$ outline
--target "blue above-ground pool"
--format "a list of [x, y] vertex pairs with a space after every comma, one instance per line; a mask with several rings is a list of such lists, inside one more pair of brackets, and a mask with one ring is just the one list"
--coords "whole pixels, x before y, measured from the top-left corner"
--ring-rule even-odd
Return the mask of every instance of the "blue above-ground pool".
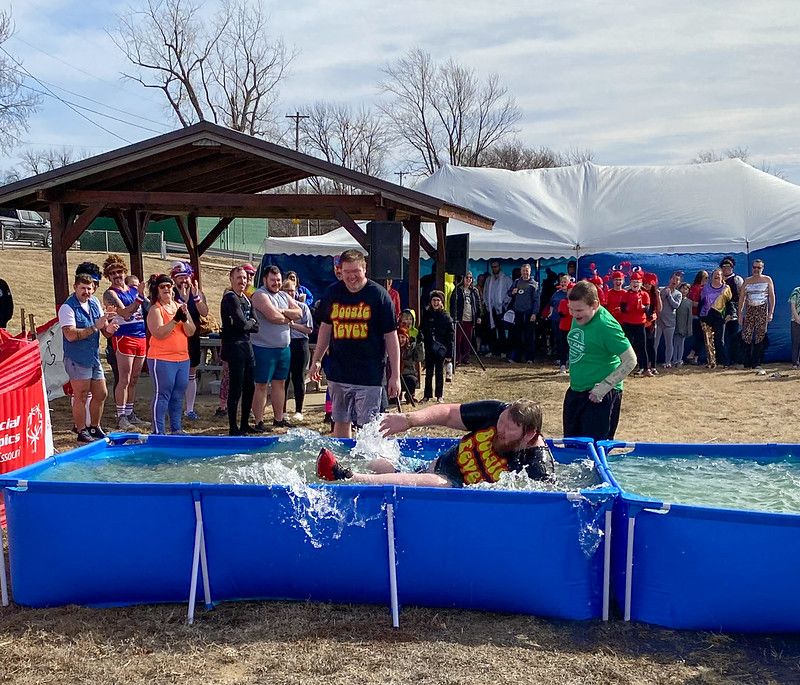
[[[557, 463], [591, 459], [598, 486], [574, 493], [558, 492], [316, 484], [308, 487], [190, 483], [137, 483], [59, 482], [43, 479], [54, 464], [167, 451], [172, 457], [233, 454], [268, 449], [278, 438], [144, 436], [141, 444], [126, 434], [85, 446], [4, 476], [0, 481], [5, 497], [13, 597], [18, 604], [35, 607], [75, 604], [98, 606], [190, 601], [190, 616], [196, 591], [210, 604], [224, 600], [281, 599], [388, 604], [393, 596], [400, 604], [502, 611], [575, 619], [599, 618], [608, 602], [606, 578], [611, 550], [605, 546], [616, 489], [609, 486], [590, 441], [556, 442], [552, 448]], [[453, 439], [400, 439], [400, 451], [431, 458], [455, 443]]]
[[672, 628], [718, 630], [734, 632], [796, 632], [800, 629], [800, 515], [665, 502], [639, 496], [627, 490], [625, 481], [614, 474], [616, 461], [640, 456], [660, 460], [678, 458], [750, 460], [763, 462], [798, 459], [800, 445], [705, 444], [629, 444], [618, 442], [599, 442], [599, 456], [612, 482], [620, 491], [618, 503], [614, 506], [612, 547], [612, 595], [626, 618]]

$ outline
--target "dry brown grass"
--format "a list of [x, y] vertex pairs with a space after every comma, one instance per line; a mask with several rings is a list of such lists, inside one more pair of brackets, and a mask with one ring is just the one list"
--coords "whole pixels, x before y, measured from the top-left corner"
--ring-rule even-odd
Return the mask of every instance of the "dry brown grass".
[[[194, 627], [185, 626], [185, 606], [154, 606], [101, 610], [72, 607], [44, 610], [13, 608], [0, 610], [0, 682], [27, 683], [255, 683], [487, 683], [743, 684], [800, 683], [800, 642], [793, 636], [732, 636], [700, 632], [679, 632], [625, 623], [563, 622], [524, 616], [412, 608], [402, 610], [400, 631], [390, 629], [387, 608], [271, 602], [225, 604], [208, 613], [201, 612]], [[795, 398], [800, 375], [780, 364], [781, 379], [739, 371], [680, 370], [652, 378], [627, 381], [619, 437], [626, 440], [752, 442], [795, 441]], [[560, 434], [560, 411], [566, 380], [555, 375], [551, 367], [510, 365], [494, 361], [485, 373], [473, 365], [460, 371], [445, 393], [448, 400], [463, 401], [485, 397], [533, 397], [543, 404], [547, 434]], [[37, 291], [24, 291], [33, 273], [50, 274], [48, 254], [37, 249], [0, 252], [0, 276], [9, 281], [17, 298], [43, 321], [52, 309], [52, 289], [47, 276], [37, 279]], [[66, 400], [57, 400], [53, 407], [56, 442], [62, 449], [74, 446]], [[221, 268], [207, 272], [206, 290], [212, 305], [220, 298], [226, 278]], [[188, 430], [212, 434], [224, 431], [224, 422], [205, 419]], [[202, 395], [198, 411], [207, 418], [212, 412], [215, 399]], [[322, 429], [321, 410], [307, 411], [309, 428]], [[163, 262], [147, 259], [146, 269], [163, 270]], [[83, 253], [70, 254], [70, 265], [85, 258]], [[749, 407], [742, 399], [750, 396], [763, 397]]]

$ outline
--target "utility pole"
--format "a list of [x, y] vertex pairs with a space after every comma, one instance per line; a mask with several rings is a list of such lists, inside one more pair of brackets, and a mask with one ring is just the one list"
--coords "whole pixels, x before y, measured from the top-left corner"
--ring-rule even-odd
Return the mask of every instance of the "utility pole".
[[393, 174], [399, 177], [399, 185], [403, 187], [403, 177], [409, 175], [410, 172], [400, 171]]
[[[294, 115], [285, 115], [285, 118], [293, 119], [295, 122], [295, 150], [299, 152], [299, 128], [301, 120], [309, 118], [309, 115], [301, 115], [298, 110]], [[299, 181], [295, 181], [295, 193], [299, 195]]]

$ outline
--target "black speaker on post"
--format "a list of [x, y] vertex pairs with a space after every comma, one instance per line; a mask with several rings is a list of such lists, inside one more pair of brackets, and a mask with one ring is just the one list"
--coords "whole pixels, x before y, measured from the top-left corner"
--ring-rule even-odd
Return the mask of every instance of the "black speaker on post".
[[403, 226], [401, 222], [393, 221], [372, 221], [367, 224], [367, 232], [369, 247], [368, 274], [371, 279], [381, 281], [388, 278], [398, 280], [403, 279], [403, 251], [402, 247], [403, 235]]
[[445, 250], [446, 256], [445, 271], [456, 276], [463, 277], [468, 270], [469, 248], [469, 233], [450, 235], [446, 236], [446, 245]]

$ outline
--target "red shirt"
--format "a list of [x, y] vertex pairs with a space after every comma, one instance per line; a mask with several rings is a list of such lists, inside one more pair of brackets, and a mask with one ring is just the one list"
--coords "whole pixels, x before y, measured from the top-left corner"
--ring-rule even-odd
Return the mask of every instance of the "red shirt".
[[637, 292], [629, 290], [625, 292], [620, 304], [625, 304], [625, 311], [621, 313], [622, 319], [621, 323], [634, 324], [644, 324], [647, 322], [646, 311], [650, 304], [649, 294], [641, 290]]
[[622, 322], [622, 315], [620, 309], [620, 303], [626, 292], [625, 290], [619, 290], [609, 289], [606, 294], [606, 301], [605, 305], [608, 310], [617, 321]]
[[573, 318], [569, 311], [568, 302], [568, 298], [564, 298], [559, 303], [558, 308], [558, 312], [560, 316], [559, 321], [559, 330], [568, 332], [571, 328]]
[[690, 288], [688, 294], [688, 299], [698, 304], [694, 304], [692, 307], [692, 315], [697, 317], [700, 298], [700, 296], [703, 286], [698, 284], [696, 285], [693, 284]]

